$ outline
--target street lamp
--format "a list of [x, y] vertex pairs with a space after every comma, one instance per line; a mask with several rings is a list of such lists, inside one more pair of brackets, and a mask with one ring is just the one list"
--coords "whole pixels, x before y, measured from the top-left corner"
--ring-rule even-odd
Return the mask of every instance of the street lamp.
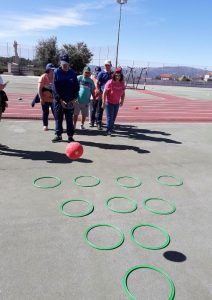
[[119, 45], [119, 41], [120, 29], [121, 19], [122, 5], [127, 3], [128, 0], [117, 0], [117, 3], [121, 4], [120, 5], [119, 21], [118, 32], [117, 44], [116, 53], [116, 62], [115, 66], [117, 67], [118, 61], [118, 57]]

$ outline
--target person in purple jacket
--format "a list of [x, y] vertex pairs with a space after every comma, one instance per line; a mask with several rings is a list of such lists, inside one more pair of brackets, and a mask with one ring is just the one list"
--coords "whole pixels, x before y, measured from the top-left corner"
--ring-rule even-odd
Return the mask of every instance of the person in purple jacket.
[[74, 105], [78, 96], [79, 89], [79, 85], [76, 74], [75, 74], [74, 70], [70, 68], [69, 63], [69, 55], [65, 54], [60, 57], [60, 67], [54, 70], [53, 87], [53, 98], [55, 118], [55, 136], [51, 142], [58, 142], [62, 141], [63, 125], [63, 119], [65, 114], [68, 139], [68, 142], [73, 142], [74, 129], [73, 118], [74, 109]]

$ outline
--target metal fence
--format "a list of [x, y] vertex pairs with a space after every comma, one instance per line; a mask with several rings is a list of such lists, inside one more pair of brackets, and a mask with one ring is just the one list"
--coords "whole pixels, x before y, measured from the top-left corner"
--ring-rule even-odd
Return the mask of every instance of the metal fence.
[[[144, 74], [141, 76], [140, 81], [145, 80], [151, 80], [152, 84], [157, 84], [162, 82], [157, 80], [155, 82], [152, 78], [163, 73], [167, 73], [170, 67], [175, 68], [176, 72], [171, 74], [174, 76], [184, 75], [190, 78], [197, 78], [196, 74], [196, 70], [199, 69], [199, 76], [203, 76], [212, 70], [212, 66], [201, 66], [197, 65], [183, 66], [179, 64], [177, 65], [172, 63], [162, 62], [157, 62], [137, 60], [129, 59], [119, 59], [118, 65], [122, 67], [126, 76], [128, 76], [129, 72], [132, 72], [134, 77], [137, 79], [142, 69], [148, 69], [148, 74], [145, 75], [151, 79], [144, 78]], [[116, 46], [104, 46], [94, 47], [87, 45], [93, 54], [91, 65], [96, 66], [103, 66], [106, 59], [108, 59], [112, 61], [113, 66], [115, 66], [116, 54]], [[36, 45], [27, 45], [19, 43], [17, 45], [17, 50], [19, 58], [23, 58], [31, 60], [35, 59], [36, 49]], [[0, 43], [0, 57], [10, 58], [14, 57], [15, 53], [14, 48], [14, 43], [11, 43]], [[200, 86], [211, 85], [211, 82], [198, 82], [197, 80], [190, 82], [177, 82], [173, 80], [163, 82], [164, 85], [182, 85], [191, 86], [195, 83], [195, 86]], [[185, 67], [190, 67], [190, 73], [186, 75]], [[150, 72], [154, 69], [155, 73]]]

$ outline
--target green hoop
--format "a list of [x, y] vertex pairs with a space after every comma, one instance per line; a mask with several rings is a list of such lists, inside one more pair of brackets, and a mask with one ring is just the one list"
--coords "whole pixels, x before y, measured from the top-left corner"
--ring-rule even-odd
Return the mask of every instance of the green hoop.
[[[123, 244], [125, 237], [123, 232], [117, 227], [111, 224], [95, 224], [86, 229], [85, 233], [84, 234], [84, 238], [87, 243], [92, 247], [99, 250], [112, 250], [117, 248]], [[110, 227], [114, 229], [119, 233], [120, 239], [117, 243], [111, 246], [105, 247], [98, 246], [89, 241], [88, 236], [89, 232], [94, 228], [96, 228], [97, 227]]]
[[135, 266], [130, 268], [125, 274], [123, 278], [123, 283], [124, 289], [126, 293], [130, 300], [136, 300], [136, 299], [130, 292], [128, 288], [127, 281], [130, 274], [131, 273], [136, 270], [144, 268], [153, 270], [159, 273], [164, 277], [168, 284], [170, 288], [170, 292], [168, 298], [168, 300], [173, 300], [175, 296], [175, 287], [173, 282], [165, 272], [158, 268], [154, 266], [150, 265], [137, 265]]
[[[142, 183], [141, 180], [135, 177], [129, 176], [119, 176], [121, 177], [117, 177], [116, 180], [117, 184], [123, 187], [128, 188], [135, 188], [141, 186]], [[133, 185], [128, 185], [122, 184], [118, 181], [121, 179], [122, 179], [124, 178], [133, 179], [137, 182]]]
[[[170, 175], [161, 175], [157, 177], [157, 182], [162, 185], [167, 186], [179, 186], [183, 185], [183, 180], [174, 176]], [[176, 183], [172, 184], [169, 184], [165, 182], [161, 181], [161, 178], [172, 178], [176, 180]]]
[[[154, 197], [156, 198], [148, 198], [143, 200], [142, 202], [143, 208], [153, 213], [161, 215], [166, 215], [174, 213], [176, 211], [176, 207], [174, 203], [170, 203], [170, 202], [162, 198], [158, 198]], [[147, 204], [148, 201], [152, 201], [153, 200], [157, 200], [165, 202], [169, 204], [171, 208], [169, 211], [161, 211], [153, 209], [148, 207]]]
[[[42, 176], [44, 177], [39, 177], [33, 181], [33, 186], [37, 187], [38, 188], [47, 189], [56, 187], [60, 185], [62, 181], [61, 180], [59, 177], [51, 176]], [[50, 179], [48, 178], [53, 178], [57, 180], [57, 183], [54, 185], [43, 186], [36, 184], [37, 181], [43, 179]]]
[[[170, 237], [166, 230], [158, 226], [151, 224], [140, 224], [133, 227], [130, 232], [130, 236], [132, 240], [133, 241], [143, 248], [151, 250], [159, 250], [164, 248], [169, 245], [170, 241]], [[134, 236], [134, 233], [137, 228], [139, 228], [140, 227], [150, 227], [155, 228], [162, 232], [162, 233], [166, 239], [166, 240], [162, 245], [158, 246], [151, 246], [143, 245], [142, 243], [138, 242]]]
[[[73, 181], [76, 185], [83, 187], [93, 187], [98, 185], [99, 183], [100, 185], [100, 179], [98, 177], [94, 176], [93, 176], [87, 175], [89, 176], [80, 176], [76, 177]], [[91, 185], [86, 185], [80, 184], [78, 183], [78, 179], [79, 179], [82, 178], [94, 178], [96, 181], [97, 182]]]
[[[107, 208], [108, 208], [114, 212], [119, 213], [130, 213], [136, 210], [137, 209], [137, 205], [136, 201], [135, 201], [128, 197], [124, 196], [113, 196], [115, 197], [110, 197], [110, 198], [106, 200], [105, 204]], [[109, 206], [109, 202], [113, 199], [115, 199], [116, 198], [120, 199], [123, 198], [129, 200], [129, 203], [130, 201], [133, 205], [133, 207], [131, 209], [127, 210], [118, 210], [114, 209]]]
[[[86, 200], [78, 199], [72, 199], [70, 200], [66, 200], [61, 203], [60, 208], [60, 212], [64, 215], [70, 217], [83, 217], [88, 215], [93, 212], [94, 208], [93, 204], [90, 202]], [[64, 210], [64, 206], [68, 203], [70, 202], [84, 202], [88, 204], [88, 210], [86, 212], [75, 214], [66, 213]]]

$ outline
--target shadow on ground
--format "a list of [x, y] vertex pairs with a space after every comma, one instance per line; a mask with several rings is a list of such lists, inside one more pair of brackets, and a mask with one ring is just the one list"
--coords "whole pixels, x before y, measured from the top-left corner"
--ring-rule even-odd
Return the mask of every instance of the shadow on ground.
[[140, 147], [125, 145], [119, 145], [103, 143], [97, 143], [89, 141], [81, 141], [80, 143], [85, 146], [96, 147], [103, 149], [116, 150], [131, 150], [136, 152], [139, 153], [145, 154], [150, 153], [150, 151], [139, 148]]
[[[40, 160], [46, 161], [48, 163], [54, 163], [63, 164], [72, 163], [73, 161], [69, 159], [66, 155], [61, 153], [50, 151], [37, 151], [21, 150], [9, 148], [8, 146], [0, 144], [0, 155], [3, 155], [13, 157], [18, 157], [22, 159]], [[77, 162], [86, 163], [90, 163], [94, 162], [91, 160], [81, 158], [77, 160]]]
[[[156, 142], [161, 142], [178, 144], [182, 144], [181, 142], [171, 139], [163, 137], [155, 137], [150, 135], [156, 135], [169, 136], [172, 134], [161, 131], [157, 131], [145, 129], [140, 129], [133, 125], [115, 125], [115, 130], [113, 134], [114, 138], [116, 136], [138, 140], [146, 140]], [[89, 136], [106, 135], [104, 131], [99, 131], [94, 127], [93, 129], [87, 130], [76, 130], [76, 134], [84, 136], [85, 135]]]
[[187, 259], [185, 255], [183, 253], [176, 251], [167, 251], [165, 252], [164, 252], [163, 256], [168, 260], [175, 262], [182, 262], [186, 260]]

